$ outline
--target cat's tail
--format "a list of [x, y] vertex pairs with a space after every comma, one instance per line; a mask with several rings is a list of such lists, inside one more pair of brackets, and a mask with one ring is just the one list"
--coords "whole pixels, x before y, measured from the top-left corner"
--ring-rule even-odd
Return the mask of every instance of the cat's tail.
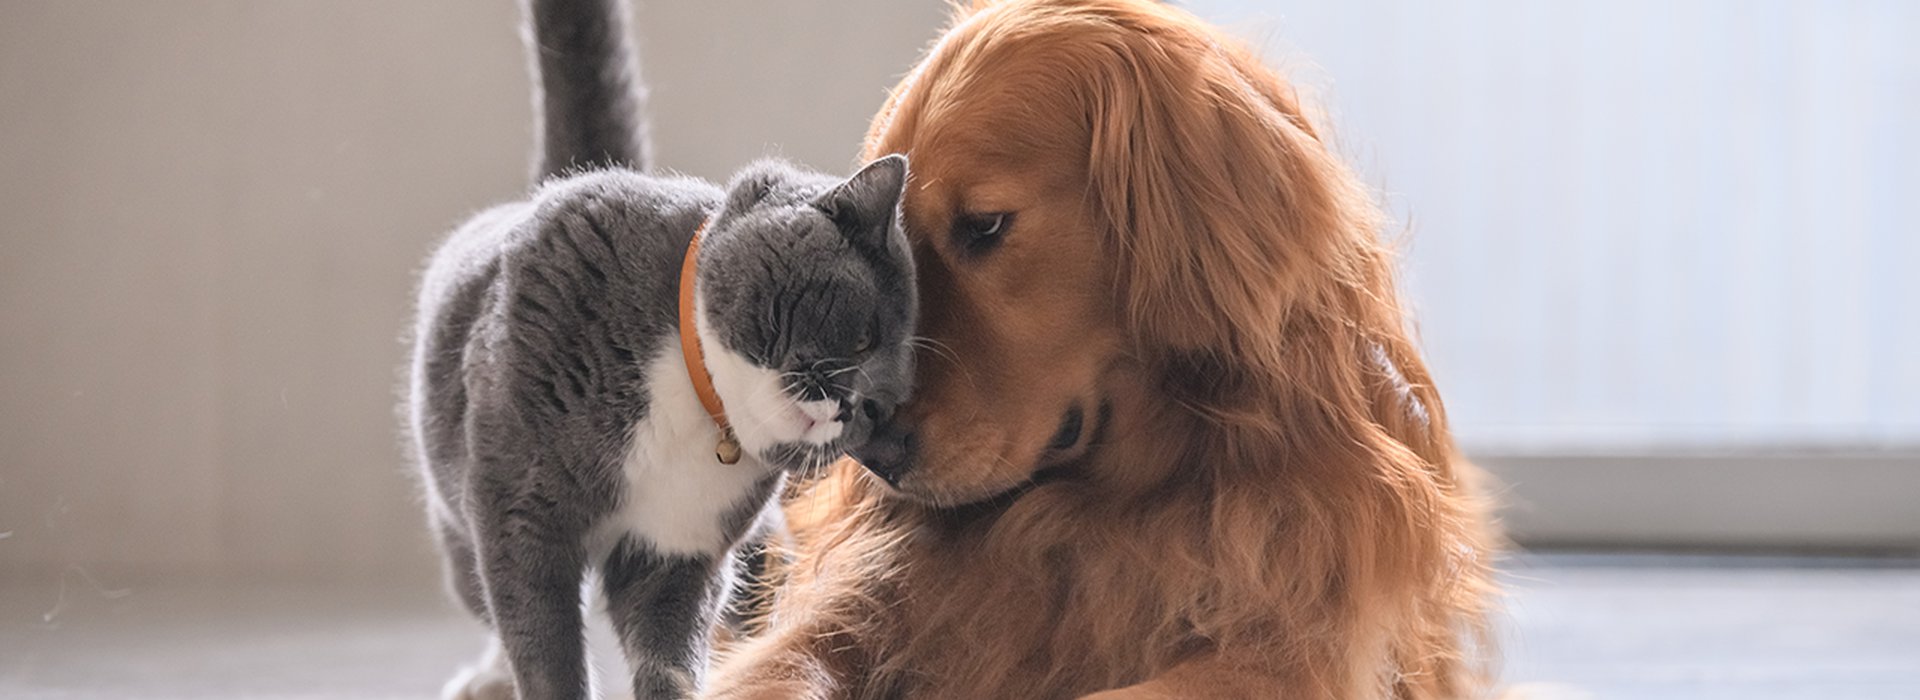
[[614, 166], [645, 170], [652, 166], [645, 114], [646, 90], [639, 77], [638, 58], [629, 31], [630, 10], [625, 0], [522, 0], [527, 19], [524, 32], [534, 79], [536, 145], [535, 182], [569, 171]]

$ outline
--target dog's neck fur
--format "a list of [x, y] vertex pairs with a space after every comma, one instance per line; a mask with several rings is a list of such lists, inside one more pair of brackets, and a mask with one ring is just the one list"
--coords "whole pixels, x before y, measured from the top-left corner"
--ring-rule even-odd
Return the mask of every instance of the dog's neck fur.
[[[1283, 624], [1303, 630], [1343, 625], [1356, 633], [1314, 649], [1255, 649], [1273, 657], [1256, 663], [1312, 669], [1295, 687], [1318, 687], [1329, 697], [1364, 696], [1384, 681], [1371, 675], [1383, 655], [1424, 683], [1449, 686], [1461, 679], [1395, 645], [1384, 632], [1430, 592], [1412, 570], [1448, 570], [1428, 562], [1392, 561], [1395, 553], [1448, 551], [1437, 543], [1403, 547], [1391, 541], [1458, 536], [1457, 524], [1381, 521], [1381, 514], [1408, 510], [1390, 501], [1422, 498], [1421, 488], [1391, 482], [1412, 475], [1381, 473], [1376, 456], [1347, 443], [1352, 429], [1322, 403], [1340, 367], [1306, 368], [1291, 381], [1259, 381], [1241, 371], [1190, 358], [1166, 358], [1147, 364], [1114, 368], [1107, 387], [1113, 415], [1108, 439], [1083, 457], [1068, 477], [1033, 488], [989, 510], [935, 508], [890, 496], [856, 472], [843, 471], [814, 493], [839, 494], [860, 504], [839, 513], [867, 513], [829, 525], [835, 543], [813, 549], [814, 573], [842, 583], [874, 598], [830, 603], [860, 609], [874, 604], [916, 621], [914, 629], [879, 626], [891, 634], [863, 633], [854, 656], [868, 691], [890, 686], [912, 696], [926, 677], [939, 679], [936, 687], [977, 689], [981, 696], [1064, 696], [1134, 683], [1214, 648], [1212, 639], [1289, 636], [1264, 626]], [[1373, 401], [1374, 428], [1388, 428], [1414, 452], [1446, 449], [1416, 435], [1433, 426], [1393, 420], [1379, 411], [1407, 412], [1385, 368], [1375, 368], [1382, 391]], [[1308, 328], [1301, 342], [1321, 354], [1352, 339]], [[948, 639], [1003, 639], [1006, 648], [953, 654]], [[1292, 433], [1276, 432], [1269, 423], [1235, 419], [1249, 411], [1259, 415], [1288, 414]], [[1366, 590], [1354, 583], [1409, 579], [1412, 590]], [[1299, 565], [1278, 585], [1269, 567], [1278, 560]], [[1338, 617], [1275, 619], [1284, 611], [1322, 611]], [[912, 568], [874, 568], [887, 562], [914, 561]], [[1352, 537], [1334, 549], [1332, 530]], [[1463, 561], [1450, 566], [1480, 568], [1485, 562]], [[1001, 601], [988, 610], [967, 602]], [[1385, 567], [1402, 575], [1379, 576]]]

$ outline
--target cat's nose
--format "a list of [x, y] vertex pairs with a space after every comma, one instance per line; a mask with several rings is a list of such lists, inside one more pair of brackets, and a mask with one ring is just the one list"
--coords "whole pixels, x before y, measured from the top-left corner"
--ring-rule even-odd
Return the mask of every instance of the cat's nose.
[[803, 372], [798, 383], [799, 399], [804, 402], [825, 402], [832, 398], [829, 379], [824, 375], [813, 372]]
[[917, 434], [898, 421], [888, 420], [877, 424], [869, 439], [863, 444], [850, 450], [849, 454], [875, 475], [891, 485], [898, 485], [900, 479], [913, 468], [917, 459]]

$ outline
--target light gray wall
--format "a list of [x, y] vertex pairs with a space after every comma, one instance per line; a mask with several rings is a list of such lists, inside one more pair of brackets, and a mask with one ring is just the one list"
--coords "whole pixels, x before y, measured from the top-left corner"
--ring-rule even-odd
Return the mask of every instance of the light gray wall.
[[[0, 3], [0, 331], [0, 577], [43, 579], [173, 574], [417, 577], [434, 571], [400, 448], [394, 406], [414, 267], [445, 229], [471, 211], [523, 191], [530, 109], [512, 0], [31, 1]], [[826, 3], [650, 0], [637, 13], [662, 165], [715, 178], [752, 157], [772, 152], [835, 171], [850, 166], [869, 115], [944, 19], [941, 3], [872, 0]]]

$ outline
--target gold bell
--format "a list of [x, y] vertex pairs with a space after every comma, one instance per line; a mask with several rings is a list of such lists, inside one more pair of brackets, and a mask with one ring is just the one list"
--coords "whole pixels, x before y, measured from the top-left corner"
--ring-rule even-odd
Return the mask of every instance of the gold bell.
[[723, 429], [716, 446], [715, 456], [721, 464], [731, 465], [738, 463], [742, 454], [741, 446], [732, 428], [728, 427]]

